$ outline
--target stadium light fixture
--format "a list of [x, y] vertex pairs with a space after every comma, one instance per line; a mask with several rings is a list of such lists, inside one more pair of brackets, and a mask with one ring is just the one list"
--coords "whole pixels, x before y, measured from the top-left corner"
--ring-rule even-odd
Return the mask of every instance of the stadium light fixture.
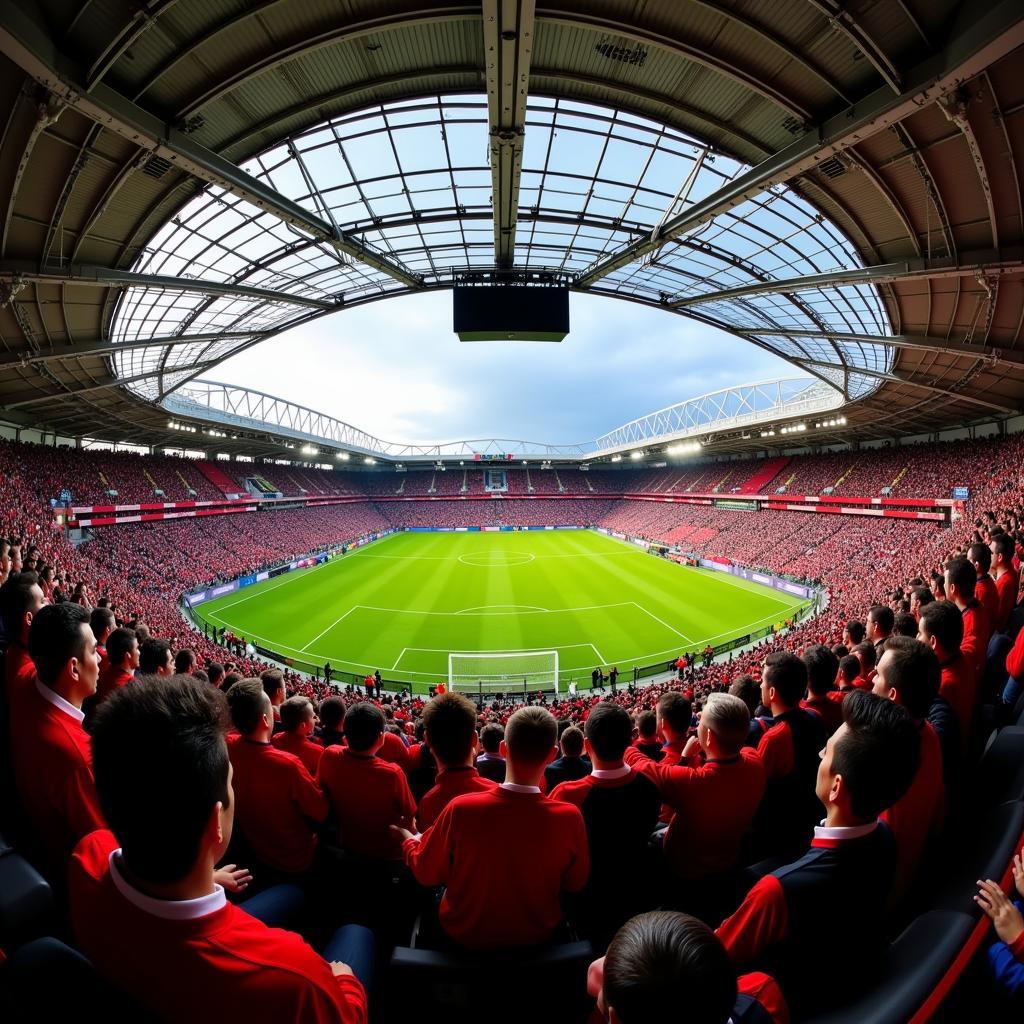
[[376, 464], [376, 459], [368, 456], [364, 458], [364, 463], [368, 465], [372, 465]]
[[610, 461], [614, 463], [620, 462], [622, 460], [622, 456], [618, 454], [612, 456]]
[[307, 444], [302, 447], [301, 453], [307, 455], [319, 455], [319, 449], [312, 445]]
[[636, 450], [632, 452], [631, 451], [630, 456], [631, 460], [639, 460], [643, 458], [645, 454], [643, 450]]
[[348, 461], [350, 457], [348, 452], [338, 452], [335, 457], [340, 461]]

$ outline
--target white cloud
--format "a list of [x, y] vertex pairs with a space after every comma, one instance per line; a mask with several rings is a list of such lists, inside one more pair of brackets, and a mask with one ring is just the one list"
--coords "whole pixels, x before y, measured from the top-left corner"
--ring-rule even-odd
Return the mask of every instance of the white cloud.
[[795, 374], [792, 365], [742, 340], [668, 312], [596, 296], [571, 295], [571, 334], [560, 344], [510, 342], [460, 343], [452, 331], [451, 293], [433, 292], [376, 302], [315, 321], [262, 344], [224, 363], [215, 374], [219, 379], [260, 390], [334, 416], [389, 441], [430, 442], [483, 437], [499, 437], [557, 443], [585, 442], [627, 421], [691, 397], [731, 385]]

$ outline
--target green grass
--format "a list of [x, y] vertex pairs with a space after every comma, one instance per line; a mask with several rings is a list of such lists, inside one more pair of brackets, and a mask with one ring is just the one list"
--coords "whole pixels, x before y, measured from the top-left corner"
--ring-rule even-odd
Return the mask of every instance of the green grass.
[[768, 588], [714, 572], [679, 566], [597, 533], [583, 530], [498, 533], [397, 534], [325, 564], [266, 581], [198, 606], [197, 611], [206, 620], [291, 658], [361, 675], [379, 668], [386, 679], [411, 682], [418, 691], [447, 676], [448, 652], [558, 650], [561, 680], [573, 678], [586, 685], [594, 665], [617, 666], [627, 679], [632, 668], [670, 659], [683, 650], [700, 650], [791, 617], [803, 602]]

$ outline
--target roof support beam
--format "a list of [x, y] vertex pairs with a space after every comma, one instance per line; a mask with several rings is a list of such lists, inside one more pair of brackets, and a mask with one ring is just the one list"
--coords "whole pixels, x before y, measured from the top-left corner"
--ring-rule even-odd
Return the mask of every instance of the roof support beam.
[[34, 77], [64, 103], [151, 154], [169, 161], [176, 167], [250, 203], [320, 241], [326, 242], [339, 252], [376, 269], [415, 289], [423, 280], [388, 255], [340, 232], [337, 228], [216, 153], [191, 140], [186, 133], [165, 122], [100, 81], [88, 88], [83, 71], [59, 51], [47, 31], [38, 8], [6, 0], [0, 0], [0, 51]]
[[764, 294], [795, 293], [829, 287], [846, 285], [890, 283], [908, 280], [999, 275], [1024, 272], [1024, 260], [1019, 253], [986, 251], [978, 253], [965, 253], [953, 260], [916, 258], [868, 267], [840, 270], [785, 279], [760, 281], [737, 287], [707, 292], [668, 302], [668, 306], [679, 309], [719, 301]]
[[994, 364], [1013, 365], [1024, 365], [1024, 350], [1003, 349], [962, 343], [954, 339], [937, 336], [915, 335], [870, 335], [847, 332], [800, 330], [732, 328], [733, 333], [747, 337], [761, 336], [768, 337], [813, 338], [868, 344], [900, 349], [936, 352], [968, 356], [981, 360], [991, 360]]
[[788, 146], [763, 161], [668, 222], [652, 238], [640, 240], [594, 262], [578, 276], [575, 287], [584, 288], [608, 274], [631, 263], [770, 188], [815, 169], [819, 163], [898, 123], [1024, 44], [1024, 21], [1021, 17], [1019, 0], [996, 0], [990, 4], [966, 5], [943, 50], [900, 75], [904, 90], [896, 95], [887, 84], [819, 125]]
[[[909, 374], [897, 371], [885, 372], [857, 367], [846, 367], [848, 374], [859, 374], [883, 381], [915, 388], [934, 394], [943, 396], [950, 401], [961, 401], [978, 406], [1005, 416], [1017, 415], [1019, 410], [960, 392], [951, 387], [942, 387], [915, 379]], [[798, 365], [810, 368], [826, 368], [833, 371], [842, 368], [830, 363], [802, 358], [795, 361]]]
[[514, 262], [516, 227], [525, 130], [528, 86], [533, 39], [535, 0], [483, 0], [483, 25], [494, 226], [495, 265], [500, 269], [509, 269]]
[[50, 268], [41, 268], [30, 261], [0, 261], [0, 280], [36, 284], [63, 284], [105, 288], [110, 287], [130, 287], [153, 288], [218, 296], [246, 297], [266, 302], [295, 305], [322, 311], [336, 310], [342, 307], [342, 302], [323, 300], [276, 290], [202, 279], [137, 273], [113, 268], [76, 264]]

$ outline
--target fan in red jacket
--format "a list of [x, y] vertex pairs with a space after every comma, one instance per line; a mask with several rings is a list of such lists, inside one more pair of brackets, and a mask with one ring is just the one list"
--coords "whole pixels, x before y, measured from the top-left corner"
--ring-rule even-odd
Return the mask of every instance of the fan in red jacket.
[[[111, 696], [97, 715], [93, 738], [98, 792], [112, 831], [97, 831], [80, 841], [71, 863], [69, 891], [72, 922], [78, 944], [104, 978], [161, 1019], [208, 1024], [239, 1020], [271, 1020], [281, 1024], [365, 1024], [368, 1015], [365, 989], [346, 964], [323, 959], [296, 934], [268, 926], [225, 898], [224, 883], [231, 885], [230, 875], [214, 871], [231, 838], [234, 804], [230, 763], [223, 736], [225, 709], [224, 695], [201, 681], [178, 675], [151, 685], [125, 687]], [[355, 925], [336, 932], [324, 951], [333, 961], [342, 948], [349, 950], [355, 963], [373, 956], [373, 935]]]
[[949, 703], [956, 715], [959, 725], [961, 751], [966, 751], [970, 738], [977, 697], [978, 685], [973, 667], [961, 650], [964, 622], [961, 612], [951, 601], [936, 601], [922, 608], [919, 624], [918, 638], [935, 652], [941, 669], [940, 694]]
[[312, 825], [326, 819], [328, 804], [318, 785], [298, 758], [275, 747], [271, 742], [274, 724], [273, 709], [260, 679], [246, 679], [233, 684], [227, 695], [232, 721], [241, 738], [228, 747], [233, 770], [238, 824], [259, 862], [274, 871], [292, 875], [307, 871], [312, 865], [317, 849], [317, 835]]
[[686, 744], [692, 724], [692, 705], [690, 699], [677, 691], [669, 691], [660, 696], [657, 703], [657, 727], [664, 740], [664, 755], [661, 763], [668, 765], [680, 763], [683, 749]]
[[995, 573], [995, 580], [999, 601], [999, 612], [994, 624], [997, 631], [1006, 633], [1010, 619], [1017, 602], [1020, 575], [1014, 564], [1015, 545], [1011, 536], [1003, 533], [992, 538], [990, 545], [993, 556], [993, 566]]
[[112, 631], [107, 639], [107, 663], [100, 673], [95, 701], [95, 706], [99, 706], [111, 693], [135, 679], [135, 671], [139, 666], [139, 646], [137, 637], [133, 630], [121, 627]]
[[801, 657], [807, 668], [808, 681], [807, 697], [800, 702], [800, 707], [813, 711], [821, 717], [830, 736], [838, 728], [842, 721], [841, 699], [837, 700], [830, 695], [836, 692], [835, 685], [840, 669], [839, 659], [829, 648], [822, 644], [816, 644], [805, 649]]
[[284, 701], [280, 708], [280, 718], [283, 729], [274, 735], [271, 741], [275, 747], [299, 758], [311, 776], [316, 776], [324, 747], [314, 736], [316, 724], [316, 714], [311, 701], [306, 696], [294, 696]]
[[34, 572], [24, 572], [11, 575], [0, 588], [0, 615], [5, 633], [10, 639], [4, 658], [5, 694], [10, 722], [16, 722], [20, 717], [19, 706], [20, 700], [28, 695], [35, 678], [36, 671], [28, 650], [29, 631], [34, 617], [45, 605], [45, 597]]
[[[828, 740], [817, 771], [816, 792], [825, 809], [824, 824], [816, 829], [810, 848], [801, 858], [767, 875], [755, 884], [734, 914], [722, 923], [716, 932], [736, 966], [765, 970], [777, 979], [792, 1009], [806, 1013], [831, 1008], [869, 983], [879, 954], [884, 947], [884, 910], [896, 868], [896, 851], [889, 830], [877, 820], [882, 811], [896, 803], [911, 785], [919, 763], [919, 733], [906, 711], [892, 702], [858, 690], [844, 699], [844, 725]], [[840, 921], [844, 944], [857, 951], [858, 969], [852, 972], [835, 971], [834, 947], [822, 938], [833, 924]]]
[[397, 765], [381, 759], [377, 754], [384, 741], [384, 715], [376, 705], [365, 702], [349, 708], [345, 718], [346, 747], [333, 746], [326, 749], [320, 763], [318, 780], [330, 804], [330, 817], [337, 827], [341, 844], [349, 851], [377, 860], [401, 860], [401, 842], [388, 830], [391, 825], [411, 826], [416, 808], [405, 774]]
[[976, 572], [975, 596], [986, 611], [991, 630], [995, 632], [1000, 616], [1000, 600], [997, 585], [990, 573], [992, 553], [988, 545], [978, 542], [969, 547], [967, 557], [974, 567]]
[[976, 573], [973, 565], [965, 557], [956, 557], [947, 562], [945, 570], [945, 590], [949, 598], [962, 613], [964, 627], [961, 648], [973, 670], [976, 684], [980, 684], [984, 670], [988, 644], [992, 631], [987, 611], [975, 596]]
[[11, 727], [11, 753], [16, 784], [44, 863], [56, 879], [62, 878], [64, 864], [80, 838], [105, 825], [95, 788], [89, 739], [83, 728], [82, 702], [95, 692], [99, 669], [95, 638], [90, 628], [88, 611], [78, 604], [65, 603], [43, 607], [34, 616], [29, 635], [29, 651], [37, 672], [17, 708], [18, 718]]
[[610, 1021], [619, 1024], [645, 1024], [668, 1016], [692, 1024], [789, 1024], [789, 1010], [779, 988], [769, 976], [759, 973], [738, 976], [719, 940], [706, 924], [694, 917], [672, 911], [655, 911], [632, 918], [621, 928], [609, 946], [605, 956], [591, 964], [587, 978], [588, 994], [598, 1002], [591, 1023]]
[[575, 806], [546, 798], [538, 786], [558, 729], [551, 713], [542, 707], [520, 708], [509, 719], [502, 747], [507, 757], [507, 780], [496, 790], [459, 796], [446, 806], [432, 827], [418, 838], [406, 829], [392, 830], [401, 838], [404, 856], [419, 884], [446, 887], [439, 909], [439, 923], [450, 940], [469, 949], [489, 949], [539, 945], [551, 939], [562, 919], [560, 894], [582, 890], [590, 871], [584, 818]]
[[478, 739], [476, 731], [476, 708], [462, 693], [448, 692], [437, 696], [428, 703], [423, 713], [423, 720], [425, 741], [440, 767], [433, 787], [427, 791], [419, 802], [416, 815], [417, 828], [422, 832], [429, 828], [448, 804], [456, 797], [467, 793], [494, 791], [498, 783], [480, 776], [474, 765]]
[[900, 902], [906, 895], [914, 874], [924, 862], [927, 844], [937, 837], [944, 820], [946, 797], [943, 775], [942, 752], [938, 737], [926, 718], [929, 709], [938, 694], [941, 671], [937, 657], [928, 645], [916, 639], [899, 636], [888, 639], [878, 666], [874, 690], [876, 695], [895, 701], [906, 710], [913, 720], [920, 734], [920, 763], [910, 787], [896, 803], [884, 811], [882, 818], [894, 836], [897, 848], [897, 869], [893, 892], [893, 903]]

